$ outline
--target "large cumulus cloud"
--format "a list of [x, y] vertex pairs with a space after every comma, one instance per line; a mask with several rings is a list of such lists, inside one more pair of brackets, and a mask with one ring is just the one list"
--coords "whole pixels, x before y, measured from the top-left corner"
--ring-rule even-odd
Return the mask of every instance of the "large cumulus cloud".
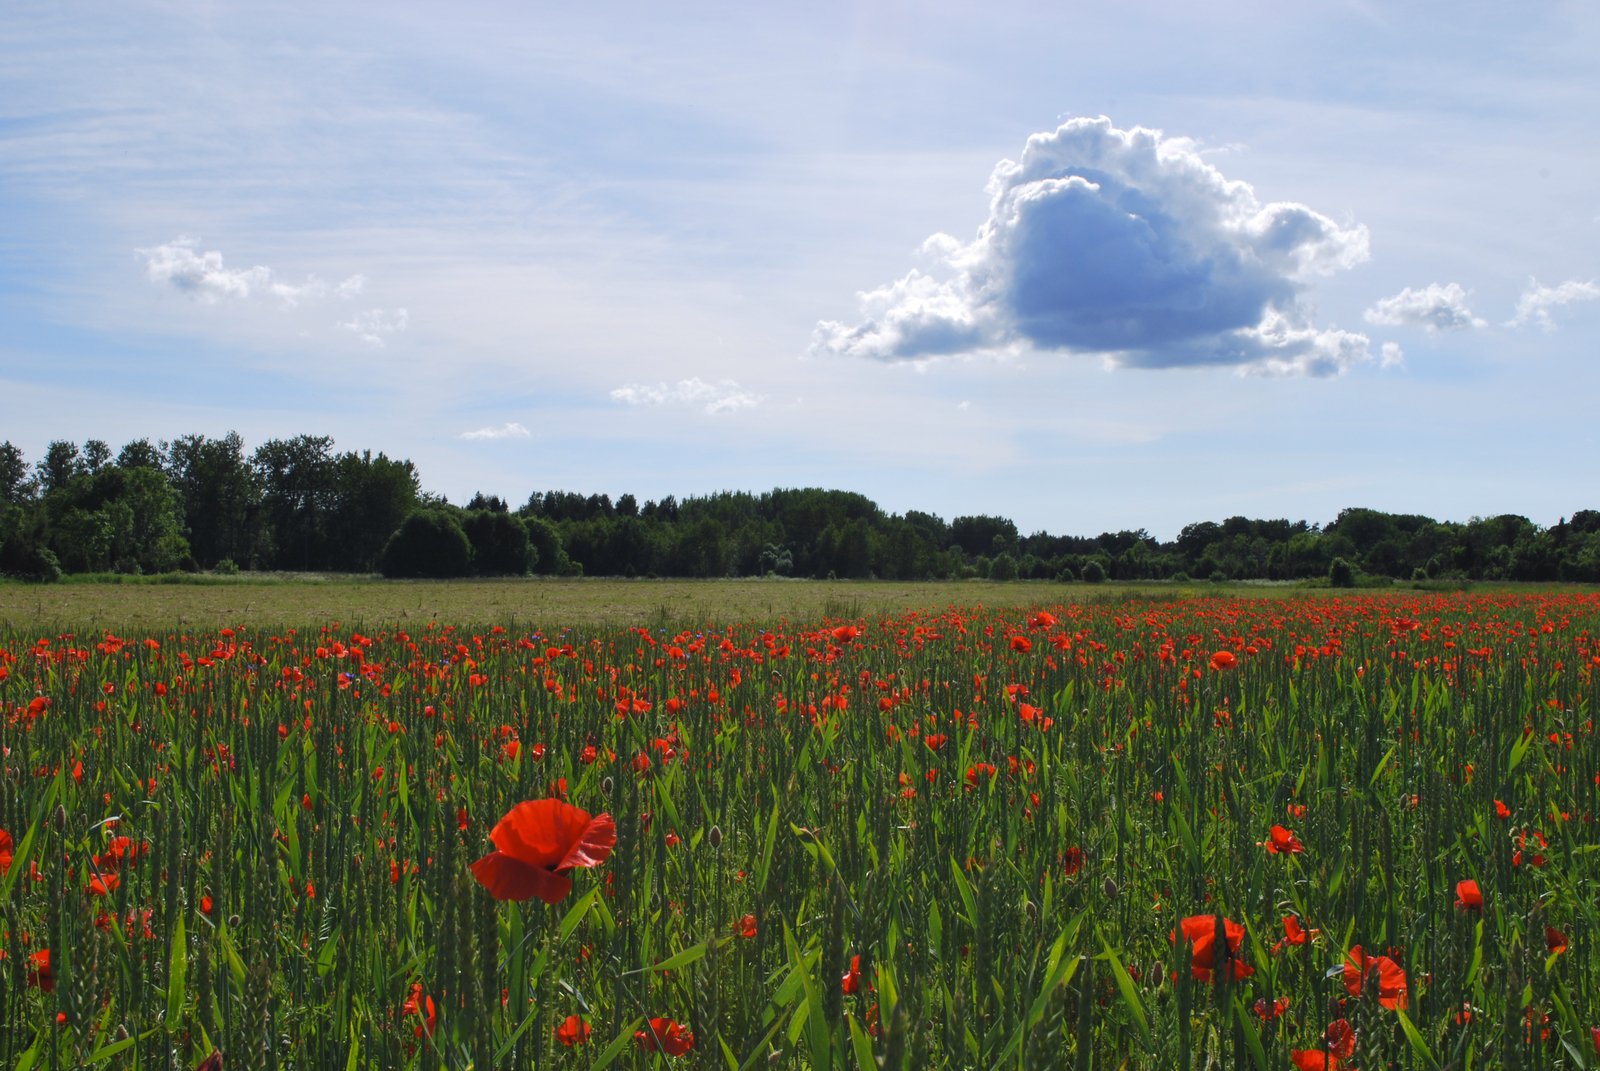
[[1361, 334], [1317, 327], [1300, 297], [1311, 279], [1357, 265], [1369, 255], [1366, 228], [1340, 224], [1300, 203], [1260, 203], [1249, 184], [1229, 179], [1203, 159], [1192, 142], [1143, 128], [1120, 130], [1103, 118], [1075, 120], [1029, 139], [1019, 162], [1001, 161], [990, 180], [991, 212], [970, 243], [936, 234], [923, 248], [935, 266], [861, 295], [862, 321], [818, 323], [811, 352], [884, 359], [920, 359], [1017, 346], [1102, 354], [1119, 364], [1144, 367], [1227, 365], [1265, 373], [1327, 375], [1371, 359], [1369, 339]]

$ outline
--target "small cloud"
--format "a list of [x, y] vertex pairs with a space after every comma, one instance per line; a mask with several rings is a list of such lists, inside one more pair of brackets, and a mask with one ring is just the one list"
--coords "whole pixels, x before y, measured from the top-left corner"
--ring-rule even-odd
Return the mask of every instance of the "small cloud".
[[490, 440], [520, 438], [529, 438], [531, 433], [525, 426], [517, 422], [508, 422], [499, 426], [486, 427], [471, 431], [461, 433], [459, 437], [464, 440]]
[[721, 380], [711, 384], [696, 377], [678, 381], [675, 385], [630, 383], [613, 390], [609, 394], [613, 400], [634, 406], [701, 405], [708, 414], [753, 407], [764, 401], [766, 397], [745, 390], [732, 380]]
[[898, 280], [859, 295], [862, 317], [858, 323], [819, 322], [812, 336], [811, 354], [917, 361], [1026, 346], [1041, 350], [1103, 354], [1115, 365], [1150, 368], [1221, 365], [1261, 374], [1332, 375], [1372, 358], [1366, 335], [1316, 327], [1300, 296], [1314, 278], [1348, 269], [1369, 257], [1366, 227], [1336, 221], [1304, 205], [1288, 202], [1261, 203], [1248, 183], [1229, 179], [1205, 160], [1193, 142], [1144, 128], [1120, 130], [1103, 118], [1077, 118], [1029, 138], [1019, 162], [1001, 161], [988, 182], [992, 208], [971, 242], [935, 234], [920, 249], [933, 274], [914, 269]]
[[385, 345], [385, 337], [404, 332], [408, 325], [408, 312], [404, 307], [391, 311], [375, 308], [358, 314], [349, 321], [340, 321], [335, 325], [339, 328], [354, 333], [366, 344], [381, 348]]
[[247, 269], [227, 269], [220, 251], [197, 252], [197, 240], [187, 237], [180, 237], [174, 241], [150, 248], [135, 251], [145, 259], [146, 274], [151, 281], [168, 284], [185, 293], [212, 303], [222, 298], [247, 298], [272, 283], [272, 271], [260, 265]]
[[[199, 251], [197, 239], [182, 237], [155, 247], [135, 249], [136, 253], [144, 259], [146, 275], [153, 282], [168, 285], [196, 299], [211, 303], [224, 299], [244, 300], [261, 295], [276, 297], [287, 307], [294, 307], [304, 300], [322, 298], [330, 293], [329, 285], [314, 275], [308, 276], [303, 283], [289, 283], [278, 278], [270, 267], [258, 265], [245, 269], [227, 268], [220, 250]], [[365, 278], [355, 274], [331, 289], [342, 300], [361, 292]]]
[[1588, 281], [1570, 280], [1553, 287], [1541, 285], [1537, 279], [1530, 279], [1529, 285], [1519, 299], [1514, 317], [1508, 322], [1508, 326], [1522, 326], [1533, 323], [1548, 331], [1554, 330], [1555, 324], [1550, 310], [1564, 305], [1600, 299], [1600, 285], [1593, 280]]
[[1384, 342], [1381, 347], [1380, 368], [1385, 369], [1396, 369], [1404, 367], [1404, 353], [1402, 348], [1399, 344], [1392, 342]]
[[1468, 292], [1456, 283], [1440, 285], [1435, 283], [1418, 290], [1407, 288], [1395, 295], [1381, 300], [1365, 312], [1364, 317], [1369, 323], [1394, 326], [1421, 326], [1430, 333], [1486, 327], [1486, 321], [1474, 315], [1467, 304]]
[[966, 411], [970, 409], [970, 401], [964, 400], [957, 403], [956, 408], [960, 411]]

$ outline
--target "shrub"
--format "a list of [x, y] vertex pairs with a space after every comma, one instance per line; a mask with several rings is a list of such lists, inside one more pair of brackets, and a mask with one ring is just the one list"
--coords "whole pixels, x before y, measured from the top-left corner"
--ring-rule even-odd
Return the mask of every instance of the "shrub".
[[380, 570], [386, 578], [438, 578], [464, 576], [471, 571], [472, 548], [467, 536], [455, 516], [443, 510], [425, 509], [411, 513], [390, 538], [381, 556]]
[[1328, 576], [1330, 586], [1337, 588], [1352, 588], [1356, 586], [1355, 568], [1344, 557], [1336, 557], [1330, 564]]
[[1080, 579], [1086, 583], [1100, 583], [1106, 581], [1107, 575], [1105, 567], [1097, 560], [1092, 559], [1083, 564]]

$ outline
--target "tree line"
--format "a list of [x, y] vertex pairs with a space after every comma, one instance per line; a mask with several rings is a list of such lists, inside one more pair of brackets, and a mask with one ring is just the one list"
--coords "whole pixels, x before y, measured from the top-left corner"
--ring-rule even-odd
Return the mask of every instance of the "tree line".
[[808, 488], [647, 500], [556, 490], [536, 492], [515, 510], [497, 495], [477, 494], [462, 507], [423, 491], [413, 463], [369, 452], [337, 452], [330, 437], [304, 435], [264, 442], [252, 451], [232, 432], [219, 438], [189, 434], [170, 441], [134, 440], [115, 453], [102, 440], [51, 442], [36, 463], [10, 442], [0, 443], [0, 573], [38, 581], [66, 573], [208, 571], [380, 572], [387, 576], [556, 575], [715, 577], [763, 575], [906, 580], [967, 578], [1084, 580], [1243, 579], [1355, 581], [1361, 575], [1396, 578], [1600, 582], [1600, 512], [1581, 509], [1548, 529], [1511, 513], [1459, 522], [1359, 508], [1345, 509], [1328, 525], [1237, 517], [1191, 524], [1166, 543], [1142, 529], [1085, 537], [1022, 532], [1004, 516], [970, 515], [947, 520], [927, 512], [888, 513], [861, 493]]

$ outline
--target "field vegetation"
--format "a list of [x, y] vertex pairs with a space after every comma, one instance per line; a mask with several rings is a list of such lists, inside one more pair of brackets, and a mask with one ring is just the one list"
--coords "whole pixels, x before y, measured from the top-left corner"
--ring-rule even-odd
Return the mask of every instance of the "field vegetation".
[[[456, 619], [433, 612], [431, 588], [365, 583], [350, 592], [413, 591], [416, 614], [315, 612], [290, 620], [248, 602], [127, 626], [11, 618], [0, 641], [0, 1067], [338, 1067], [1061, 1068], [1587, 1068], [1600, 1066], [1600, 842], [1597, 837], [1600, 596], [1574, 592], [1398, 592], [1020, 602], [1048, 589], [1007, 584], [1020, 598], [908, 607], [889, 585], [846, 607], [796, 609], [803, 589], [771, 584], [777, 609], [706, 623], [479, 608]], [[170, 587], [250, 600], [273, 588]]]

